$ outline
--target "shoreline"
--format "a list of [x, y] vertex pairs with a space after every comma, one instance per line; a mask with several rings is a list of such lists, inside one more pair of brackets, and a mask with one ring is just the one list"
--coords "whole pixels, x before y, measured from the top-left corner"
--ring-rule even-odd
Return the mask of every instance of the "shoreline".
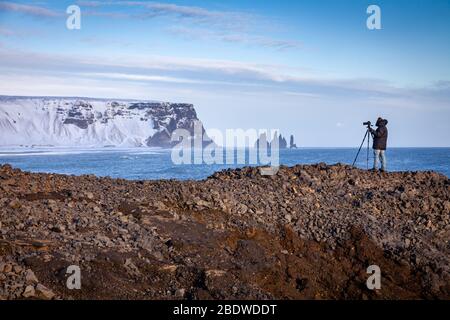
[[[276, 176], [262, 177], [256, 167], [219, 171], [204, 180], [133, 180], [25, 172], [6, 165], [0, 166], [0, 231], [0, 276], [11, 289], [0, 286], [0, 297], [8, 299], [49, 299], [318, 299], [450, 299], [450, 253], [448, 249], [450, 207], [449, 178], [434, 172], [374, 173], [340, 164], [330, 166], [320, 163], [313, 165], [282, 166]], [[65, 277], [61, 271], [71, 265], [80, 265], [83, 280], [81, 290], [70, 290], [65, 287]], [[365, 289], [366, 268], [374, 264], [380, 266], [383, 277], [381, 291]], [[36, 277], [37, 281], [28, 282], [29, 269]]]
[[[202, 163], [194, 163], [193, 167], [186, 164], [174, 165], [171, 150], [151, 148], [126, 148], [92, 149], [80, 148], [76, 150], [70, 149], [56, 149], [16, 150], [12, 153], [3, 153], [0, 147], [0, 164], [9, 164], [31, 172], [71, 174], [78, 176], [84, 174], [93, 174], [97, 176], [129, 179], [133, 180], [182, 179], [180, 180], [193, 179], [198, 180], [205, 179], [214, 172], [230, 168], [264, 165], [250, 162], [250, 154], [246, 151], [245, 163], [238, 164], [241, 154], [235, 153], [233, 163], [225, 164], [230, 161], [224, 152], [223, 164], [217, 163], [210, 164]], [[422, 149], [394, 148], [388, 152], [388, 169], [392, 172], [421, 171], [435, 171], [450, 177], [450, 170], [446, 161], [450, 156], [450, 149], [434, 148]], [[341, 148], [337, 149], [319, 149], [301, 148], [280, 150], [278, 162], [282, 165], [293, 166], [297, 164], [313, 164], [321, 161], [331, 165], [338, 163], [351, 164], [358, 149]], [[365, 154], [355, 165], [359, 168], [366, 168]], [[369, 166], [371, 166], [373, 160], [369, 160]]]

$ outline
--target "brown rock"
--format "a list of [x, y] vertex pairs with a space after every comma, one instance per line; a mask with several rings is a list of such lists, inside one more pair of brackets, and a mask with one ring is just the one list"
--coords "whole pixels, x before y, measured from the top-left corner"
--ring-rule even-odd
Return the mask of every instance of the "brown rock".
[[55, 296], [55, 294], [49, 289], [43, 285], [41, 284], [37, 284], [36, 288], [37, 296], [42, 299], [46, 300], [50, 300], [54, 298]]
[[4, 273], [8, 273], [12, 271], [13, 270], [13, 266], [11, 264], [7, 264], [3, 267], [3, 271]]
[[25, 275], [26, 283], [29, 284], [33, 283], [37, 283], [39, 282], [36, 276], [32, 270], [31, 269], [27, 269]]
[[22, 206], [21, 202], [17, 199], [12, 200], [9, 204], [9, 207], [13, 209], [18, 209]]
[[24, 298], [28, 298], [36, 296], [35, 295], [35, 290], [33, 286], [31, 285], [27, 285], [22, 295]]
[[14, 273], [19, 274], [23, 269], [22, 267], [18, 265], [14, 265], [13, 269]]

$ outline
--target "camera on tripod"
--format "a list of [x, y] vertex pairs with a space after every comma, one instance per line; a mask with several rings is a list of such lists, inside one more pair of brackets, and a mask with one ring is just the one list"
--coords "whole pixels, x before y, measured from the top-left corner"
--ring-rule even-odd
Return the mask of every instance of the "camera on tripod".
[[364, 124], [362, 125], [367, 126], [366, 132], [363, 139], [361, 144], [359, 148], [355, 158], [352, 164], [352, 166], [354, 166], [360, 153], [362, 147], [367, 137], [367, 156], [366, 160], [367, 168], [368, 170], [369, 162], [369, 149], [371, 134], [373, 130], [371, 127], [371, 121], [367, 121], [362, 123]]

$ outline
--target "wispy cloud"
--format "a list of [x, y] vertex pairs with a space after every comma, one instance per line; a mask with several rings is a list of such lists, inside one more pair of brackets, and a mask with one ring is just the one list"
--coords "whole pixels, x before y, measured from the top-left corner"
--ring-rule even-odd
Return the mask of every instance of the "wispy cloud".
[[225, 20], [233, 20], [228, 22], [244, 21], [251, 18], [250, 14], [241, 12], [223, 11], [209, 10], [201, 7], [193, 6], [186, 6], [169, 3], [138, 1], [76, 1], [81, 6], [96, 8], [99, 8], [103, 6], [120, 6], [137, 7], [145, 10], [141, 12], [129, 16], [151, 17], [166, 16], [172, 16], [178, 18], [183, 18], [194, 19], [198, 21], [213, 23], [225, 22]]
[[21, 38], [25, 38], [31, 36], [36, 36], [40, 35], [40, 34], [39, 30], [21, 29], [16, 28], [12, 29], [11, 28], [0, 25], [0, 36], [6, 37], [11, 38], [9, 37]]
[[173, 77], [156, 75], [148, 75], [123, 73], [107, 72], [101, 73], [81, 73], [78, 75], [93, 78], [103, 78], [121, 80], [130, 81], [153, 82], [181, 83], [188, 84], [206, 84], [207, 82], [189, 79]]
[[87, 36], [80, 39], [81, 42], [94, 46], [114, 46], [127, 47], [131, 45], [132, 45], [132, 43], [127, 41], [120, 40], [112, 38], [99, 37], [95, 36]]
[[[257, 16], [244, 12], [209, 10], [201, 7], [193, 6], [185, 6], [169, 3], [134, 1], [79, 1], [76, 3], [83, 7], [89, 7], [90, 9], [84, 12], [89, 15], [98, 16], [104, 16], [112, 18], [152, 19], [154, 18], [163, 17], [174, 19], [178, 23], [185, 22], [196, 23], [194, 25], [213, 26], [231, 30], [247, 29], [255, 20]], [[107, 11], [109, 7], [125, 7], [132, 10], [123, 10], [126, 12]]]
[[283, 40], [275, 39], [270, 37], [246, 34], [247, 33], [228, 33], [221, 31], [217, 31], [202, 29], [190, 28], [178, 26], [174, 26], [168, 29], [169, 32], [175, 35], [184, 37], [189, 39], [210, 40], [222, 41], [232, 43], [238, 43], [253, 46], [258, 46], [282, 50], [288, 49], [301, 48], [303, 44], [299, 41], [291, 40]]
[[72, 56], [60, 54], [46, 54], [14, 50], [9, 48], [0, 48], [0, 59], [3, 71], [7, 71], [16, 74], [29, 74], [30, 70], [39, 77], [51, 74], [62, 78], [69, 77], [77, 77], [81, 79], [107, 79], [116, 81], [148, 83], [169, 83], [187, 88], [195, 86], [199, 89], [214, 88], [220, 91], [226, 85], [236, 91], [247, 92], [250, 85], [253, 91], [270, 92], [301, 98], [349, 98], [370, 99], [380, 101], [388, 101], [392, 105], [401, 102], [406, 105], [405, 101], [417, 100], [429, 104], [431, 108], [450, 107], [450, 86], [444, 82], [433, 85], [418, 88], [396, 87], [387, 81], [376, 79], [341, 79], [315, 78], [296, 73], [292, 73], [292, 69], [282, 65], [264, 65], [225, 60], [194, 59], [171, 57], [147, 56], [124, 56], [120, 57]]
[[273, 48], [280, 50], [300, 48], [303, 46], [301, 42], [293, 40], [281, 40], [268, 37], [260, 36], [251, 36], [244, 34], [233, 34], [231, 35], [224, 35], [221, 39], [228, 42], [242, 43], [247, 44]]
[[191, 6], [182, 6], [174, 4], [166, 3], [141, 3], [135, 2], [133, 3], [143, 6], [149, 10], [149, 15], [174, 15], [181, 18], [187, 18], [205, 20], [229, 18], [231, 17], [236, 18], [243, 18], [243, 13], [236, 13], [220, 11], [211, 11], [203, 8]]
[[18, 34], [14, 31], [10, 29], [2, 27], [1, 25], [0, 28], [0, 34], [1, 36], [5, 36], [9, 37], [10, 36], [14, 36]]
[[129, 18], [132, 16], [131, 15], [126, 13], [112, 12], [103, 12], [95, 10], [84, 10], [83, 9], [82, 14], [88, 16], [103, 17], [115, 19], [122, 19]]
[[318, 94], [314, 94], [306, 92], [302, 92], [294, 91], [295, 92], [289, 91], [285, 91], [287, 92], [282, 92], [286, 95], [299, 97], [314, 98], [318, 98], [321, 96]]
[[62, 15], [62, 14], [53, 10], [51, 10], [41, 6], [32, 5], [28, 5], [10, 2], [0, 2], [0, 11], [7, 11], [16, 12], [29, 15], [40, 17], [57, 17]]
[[89, 7], [98, 7], [102, 5], [106, 4], [106, 1], [86, 1], [78, 0], [77, 3], [79, 5]]
[[[264, 21], [268, 24], [265, 18], [246, 12], [227, 11], [211, 10], [195, 6], [186, 6], [169, 3], [134, 1], [78, 1], [79, 6], [92, 8], [84, 11], [85, 14], [95, 16], [101, 16], [113, 18], [123, 18], [144, 19], [162, 17], [173, 18], [176, 22], [166, 29], [173, 34], [197, 40], [212, 40], [238, 44], [263, 47], [278, 50], [297, 49], [302, 48], [302, 42], [295, 40], [280, 39], [259, 34], [254, 30], [252, 31], [254, 25], [261, 25]], [[136, 10], [121, 12], [111, 11], [107, 11], [102, 8], [107, 7], [113, 7], [115, 6], [123, 6], [135, 8]]]

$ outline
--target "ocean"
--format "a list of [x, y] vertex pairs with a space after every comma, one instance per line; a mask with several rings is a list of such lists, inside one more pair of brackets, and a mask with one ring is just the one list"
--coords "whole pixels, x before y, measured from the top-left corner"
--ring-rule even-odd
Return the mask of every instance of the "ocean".
[[[8, 149], [0, 148], [0, 164], [8, 164], [26, 171], [77, 175], [88, 174], [93, 174], [97, 176], [107, 176], [115, 178], [136, 179], [140, 180], [149, 179], [192, 179], [197, 180], [204, 179], [217, 171], [229, 168], [242, 167], [249, 164], [231, 165], [219, 164], [209, 165], [205, 164], [177, 165], [172, 162], [170, 150], [138, 148], [128, 149], [105, 148], [97, 149], [31, 148], [24, 148]], [[388, 171], [421, 171], [432, 170], [450, 177], [450, 148], [391, 148], [387, 151]], [[298, 164], [311, 164], [321, 162], [329, 164], [342, 163], [351, 164], [357, 152], [357, 148], [301, 148], [280, 150], [280, 164], [291, 166]], [[356, 164], [360, 168], [366, 168], [366, 150], [363, 148]], [[373, 156], [370, 151], [369, 168], [372, 166]]]

